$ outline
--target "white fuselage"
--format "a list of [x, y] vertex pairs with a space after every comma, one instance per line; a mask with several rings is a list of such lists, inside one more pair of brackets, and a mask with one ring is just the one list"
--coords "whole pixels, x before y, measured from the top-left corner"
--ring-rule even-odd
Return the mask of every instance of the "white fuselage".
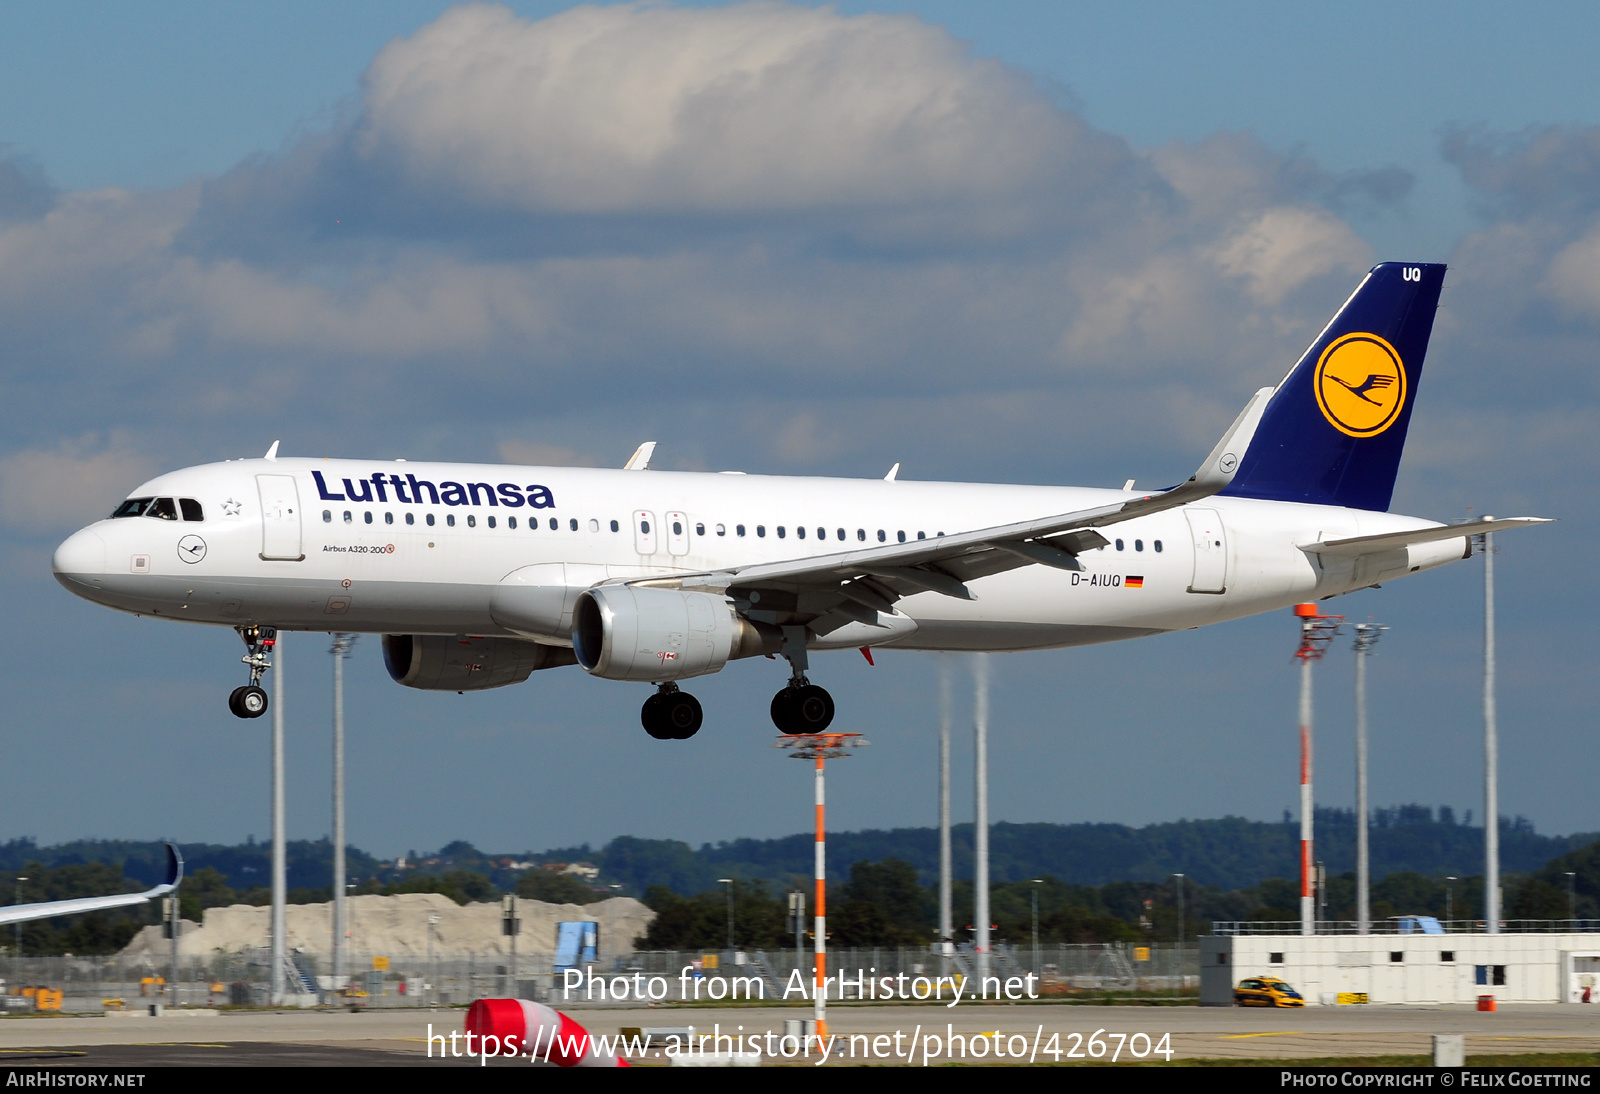
[[[159, 476], [131, 496], [198, 500], [201, 520], [140, 516], [101, 520], [70, 537], [55, 554], [56, 576], [75, 594], [124, 611], [213, 624], [309, 630], [522, 637], [549, 644], [571, 644], [558, 625], [540, 634], [498, 623], [492, 609], [496, 588], [515, 574], [583, 589], [606, 580], [693, 572], [808, 557], [1078, 511], [1142, 495], [1121, 491], [1080, 488], [587, 469], [283, 458], [204, 465]], [[1299, 547], [1318, 541], [1438, 526], [1434, 522], [1379, 512], [1215, 496], [1200, 503], [1103, 528], [1110, 545], [1081, 554], [1081, 573], [1034, 564], [970, 582], [972, 601], [927, 592], [907, 597], [896, 606], [916, 627], [863, 636], [857, 626], [816, 641], [812, 648], [864, 645], [933, 650], [1021, 650], [1077, 645], [1194, 627], [1344, 593], [1465, 556], [1465, 537], [1351, 558], [1310, 555]]]

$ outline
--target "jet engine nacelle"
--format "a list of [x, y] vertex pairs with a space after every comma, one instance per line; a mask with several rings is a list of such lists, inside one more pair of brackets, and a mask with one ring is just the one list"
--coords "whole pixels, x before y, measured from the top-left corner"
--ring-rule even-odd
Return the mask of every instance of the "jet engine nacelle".
[[760, 626], [740, 617], [722, 594], [610, 584], [584, 591], [579, 597], [574, 610], [572, 638], [577, 661], [588, 673], [608, 679], [658, 682], [671, 681], [717, 672], [730, 660], [779, 650], [782, 639], [776, 628]]
[[402, 685], [419, 689], [456, 691], [481, 690], [524, 682], [533, 671], [575, 663], [571, 650], [507, 638], [428, 635], [383, 635], [382, 642], [385, 665], [391, 677]]

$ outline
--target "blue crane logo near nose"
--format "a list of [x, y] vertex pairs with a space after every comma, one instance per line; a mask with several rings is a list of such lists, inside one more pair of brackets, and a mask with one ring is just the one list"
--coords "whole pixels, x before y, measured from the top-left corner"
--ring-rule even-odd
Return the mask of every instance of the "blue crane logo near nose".
[[200, 562], [206, 555], [206, 543], [200, 536], [191, 534], [181, 538], [177, 547], [179, 558], [186, 563], [193, 564]]

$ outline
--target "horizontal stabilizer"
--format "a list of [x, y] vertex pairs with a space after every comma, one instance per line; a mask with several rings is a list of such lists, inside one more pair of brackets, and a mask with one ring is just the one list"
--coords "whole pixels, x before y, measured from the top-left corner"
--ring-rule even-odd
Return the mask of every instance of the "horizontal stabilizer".
[[1383, 550], [1402, 548], [1414, 545], [1527, 527], [1551, 522], [1552, 518], [1519, 517], [1515, 518], [1487, 518], [1459, 524], [1317, 542], [1299, 546], [1302, 551], [1323, 555], [1361, 555]]

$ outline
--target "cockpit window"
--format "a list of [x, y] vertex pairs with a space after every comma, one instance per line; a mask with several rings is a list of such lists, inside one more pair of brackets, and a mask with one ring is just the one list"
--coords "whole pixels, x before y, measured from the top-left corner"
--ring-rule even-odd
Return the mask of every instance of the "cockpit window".
[[127, 517], [135, 517], [143, 515], [154, 499], [149, 497], [142, 498], [130, 498], [124, 501], [111, 515], [112, 519]]
[[179, 503], [184, 522], [200, 522], [204, 521], [202, 505], [196, 500], [189, 498], [180, 498]]
[[163, 497], [155, 499], [144, 515], [171, 521], [179, 520], [174, 499]]

